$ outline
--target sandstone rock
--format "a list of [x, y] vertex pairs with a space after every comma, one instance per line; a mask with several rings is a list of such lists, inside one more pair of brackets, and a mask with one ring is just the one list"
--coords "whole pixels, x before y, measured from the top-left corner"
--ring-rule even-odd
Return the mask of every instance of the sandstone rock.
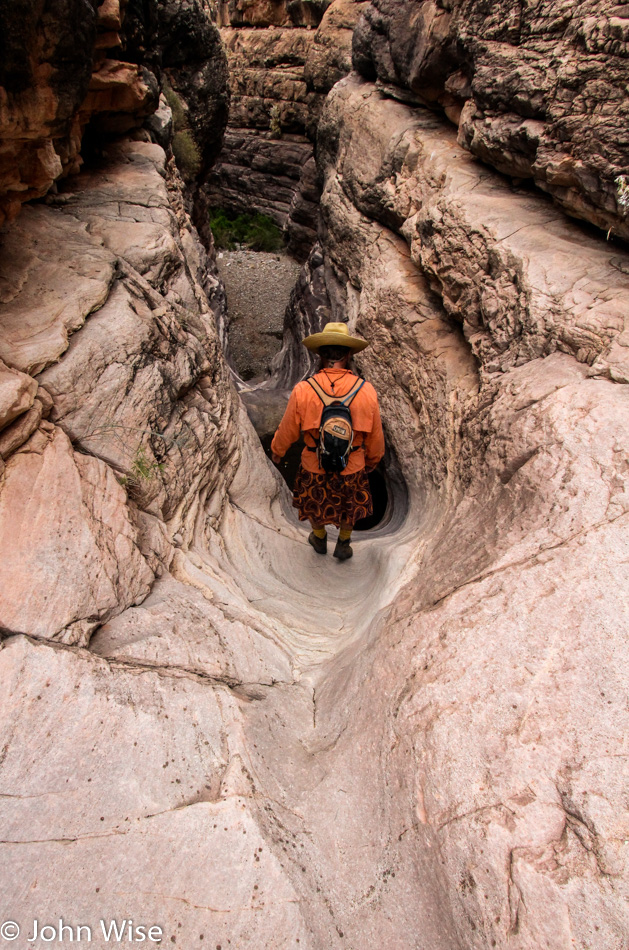
[[247, 689], [248, 685], [270, 686], [277, 682], [293, 682], [290, 662], [280, 645], [262, 637], [240, 620], [229, 618], [229, 610], [210, 601], [208, 594], [166, 576], [156, 582], [149, 597], [140, 607], [133, 608], [102, 626], [90, 644], [90, 649], [98, 655], [123, 662], [132, 661], [159, 668], [176, 669], [199, 673], [216, 681]]
[[[626, 238], [629, 234], [621, 194], [627, 166], [627, 140], [618, 130], [625, 123], [626, 41], [625, 20], [615, 18], [613, 1], [583, 3], [576, 9], [560, 2], [547, 2], [538, 7], [520, 10], [508, 3], [493, 6], [490, 15], [479, 0], [442, 4], [427, 0], [417, 0], [401, 5], [390, 0], [373, 0], [354, 36], [354, 66], [366, 77], [409, 89], [423, 102], [442, 107], [459, 128], [459, 141], [485, 162], [516, 178], [530, 178], [541, 188], [549, 192], [566, 212]], [[585, 122], [593, 134], [581, 135]]]
[[5, 632], [24, 632], [69, 643], [86, 643], [92, 630], [102, 620], [148, 594], [153, 577], [137, 548], [136, 535], [125, 504], [125, 493], [108, 467], [97, 459], [74, 453], [67, 437], [60, 429], [46, 424], [6, 464], [0, 496], [0, 533], [3, 550], [12, 552], [0, 565], [1, 592], [0, 625]]
[[[201, 940], [267, 947], [312, 946], [296, 894], [277, 856], [268, 848], [247, 782], [247, 756], [238, 737], [240, 703], [228, 688], [195, 676], [169, 675], [146, 667], [111, 665], [89, 654], [29, 643], [17, 636], [5, 643], [0, 653], [6, 687], [2, 732], [6, 737], [10, 720], [15, 731], [7, 742], [1, 769], [4, 866], [21, 889], [27, 884], [33, 903], [17, 889], [8, 895], [24, 928], [35, 919], [57, 921], [60, 906], [65, 919], [91, 925], [93, 946], [107, 947], [98, 920], [127, 920], [163, 927], [163, 940], [191, 945]], [[62, 882], [80, 874], [82, 884], [68, 893]]]
[[[306, 257], [316, 232], [316, 206], [310, 205], [312, 145], [307, 136], [314, 132], [323, 96], [307, 87], [304, 70], [312, 47], [314, 34], [297, 22], [291, 27], [289, 12], [295, 13], [296, 5], [284, 2], [273, 6], [275, 12], [281, 12], [281, 24], [264, 29], [239, 28], [241, 7], [223, 5], [220, 22], [225, 26], [220, 32], [227, 50], [232, 98], [229, 125], [220, 159], [210, 176], [206, 191], [209, 202], [232, 213], [259, 212], [270, 216], [279, 226], [292, 228], [291, 248], [301, 259]], [[248, 13], [260, 14], [262, 5], [245, 5]], [[293, 226], [290, 217], [293, 206], [300, 218]], [[304, 11], [315, 10], [316, 4], [303, 4]]]
[[217, 157], [221, 147], [229, 109], [229, 96], [227, 62], [218, 30], [212, 20], [212, 6], [202, 0], [187, 0], [175, 2], [171, 0], [161, 0], [158, 4], [156, 45], [160, 53], [160, 60], [172, 87], [183, 99], [187, 107], [187, 116], [194, 139], [200, 154], [200, 176], [204, 177]]
[[141, 66], [110, 59], [105, 59], [97, 64], [91, 78], [87, 94], [81, 106], [80, 113], [81, 122], [84, 126], [92, 119], [93, 128], [99, 132], [120, 134], [142, 124], [143, 119], [154, 112], [158, 106], [159, 92], [156, 79], [150, 71]]
[[160, 97], [159, 105], [155, 113], [146, 119], [144, 125], [150, 132], [155, 142], [166, 150], [171, 144], [173, 132], [173, 119], [172, 112], [163, 94]]
[[16, 418], [31, 408], [37, 390], [37, 382], [27, 375], [12, 369], [0, 362], [0, 431]]
[[369, 4], [363, 0], [334, 0], [328, 7], [316, 32], [306, 61], [304, 75], [308, 87], [319, 93], [327, 93], [336, 82], [351, 72], [352, 66], [352, 36], [361, 14]]
[[80, 145], [80, 133], [76, 120], [76, 113], [86, 94], [92, 71], [92, 55], [96, 34], [95, 5], [82, 3], [78, 0], [55, 0], [42, 5], [37, 14], [18, 5], [7, 6], [0, 14], [0, 29], [5, 43], [0, 70], [0, 86], [3, 90], [0, 114], [0, 224], [16, 216], [22, 202], [46, 193], [52, 182], [61, 175], [64, 164], [71, 165], [76, 158]]
[[[323, 99], [334, 83], [351, 70], [351, 32], [365, 3], [352, 0], [335, 0], [331, 3], [222, 3], [219, 12], [222, 38], [227, 48], [232, 99], [229, 126], [220, 158], [210, 177], [206, 191], [210, 202], [233, 213], [257, 211], [269, 216], [286, 231], [288, 248], [298, 260], [305, 261], [316, 239], [319, 191], [311, 143], [314, 137]], [[317, 32], [296, 28], [312, 23], [304, 14], [316, 17]], [[250, 29], [264, 25], [268, 29]]]
[[[175, 172], [158, 147], [142, 142], [107, 148], [101, 162], [43, 209], [59, 241], [78, 232], [74, 265], [80, 269], [96, 247], [111, 270], [103, 301], [74, 327], [68, 346], [37, 379], [47, 383], [3, 431], [25, 424], [37, 401], [54, 416], [8, 458], [0, 486], [1, 590], [11, 595], [0, 657], [6, 683], [0, 780], [6, 896], [30, 924], [33, 918], [93, 922], [104, 916], [163, 924], [165, 942], [194, 946], [388, 948], [562, 950], [569, 944], [617, 950], [626, 932], [625, 642], [627, 535], [626, 255], [565, 221], [551, 206], [478, 165], [437, 117], [396, 100], [410, 92], [386, 78], [379, 87], [353, 79], [336, 86], [323, 114], [318, 150], [323, 191], [321, 243], [312, 253], [293, 299], [282, 370], [287, 389], [307, 366], [298, 337], [332, 315], [372, 341], [357, 362], [381, 394], [393, 510], [381, 527], [355, 535], [355, 557], [344, 565], [313, 553], [285, 485], [264, 456], [243, 410], [238, 419], [213, 317], [222, 304], [212, 265], [189, 222]], [[158, 493], [131, 501], [113, 474], [119, 445], [88, 442], [113, 410], [116, 426], [150, 428]], [[14, 245], [10, 304], [48, 305], [45, 286], [20, 261]], [[153, 443], [186, 431], [192, 440], [161, 463]], [[468, 91], [461, 70], [446, 79], [452, 115]], [[441, 8], [420, 10], [438, 47], [447, 20]], [[484, 27], [507, 29], [500, 6]], [[80, 434], [82, 452], [74, 451], [61, 426]], [[109, 9], [102, 26], [115, 29], [115, 10]], [[34, 345], [26, 327], [19, 346]]]
[[[359, 364], [380, 393], [386, 427], [410, 491], [407, 523], [421, 526], [415, 573], [381, 627], [374, 625], [367, 643], [350, 643], [316, 683], [317, 756], [326, 776], [306, 805], [312, 844], [324, 865], [331, 843], [316, 815], [333, 805], [343, 816], [334, 846], [355, 857], [376, 814], [386, 814], [386, 828], [375, 849], [396, 879], [390, 891], [356, 858], [342, 885], [350, 901], [333, 905], [341, 929], [359, 945], [372, 946], [360, 913], [362, 895], [379, 895], [371, 925], [389, 901], [400, 907], [399, 892], [425, 894], [427, 877], [436, 888], [428, 903], [440, 916], [445, 946], [561, 947], [569, 935], [586, 944], [597, 919], [596, 943], [612, 949], [624, 927], [625, 859], [615, 842], [623, 839], [620, 768], [602, 766], [605, 778], [595, 779], [589, 762], [613, 762], [621, 747], [621, 726], [600, 729], [626, 688], [618, 661], [627, 599], [620, 568], [624, 560], [628, 494], [620, 447], [626, 440], [627, 387], [609, 381], [623, 377], [624, 330], [616, 308], [626, 293], [619, 258], [611, 265], [608, 249], [529, 194], [518, 193], [471, 161], [440, 122], [379, 93], [373, 85], [345, 79], [333, 90], [320, 123], [318, 154], [324, 179], [322, 249], [306, 270], [298, 312], [316, 324], [308, 281], [320, 280], [317, 297], [371, 342]], [[277, 757], [270, 765], [286, 795], [300, 773], [299, 752], [282, 767]], [[348, 807], [346, 784], [339, 780], [341, 764], [360, 780], [361, 796]], [[399, 913], [395, 940], [413, 946], [412, 925]], [[524, 297], [514, 298], [505, 279], [507, 273]], [[386, 778], [370, 780], [375, 761]], [[431, 911], [420, 905], [430, 932]], [[442, 854], [439, 870], [427, 857]], [[338, 695], [357, 697], [339, 707]], [[462, 259], [479, 263], [466, 271]], [[507, 329], [517, 313], [518, 330]]]
[[[123, 18], [120, 3], [81, 4], [66, 0], [46, 3], [39, 13], [7, 12], [0, 25], [4, 34], [20, 39], [10, 41], [0, 77], [4, 105], [0, 119], [3, 144], [0, 154], [0, 223], [16, 216], [22, 202], [44, 195], [55, 181], [65, 175], [77, 172], [82, 164], [81, 149], [83, 133], [87, 125], [92, 148], [96, 136], [113, 133], [119, 134], [140, 125], [157, 108], [159, 92], [156, 76], [143, 62], [144, 57], [154, 66], [155, 52], [130, 41], [130, 61], [125, 61], [120, 32]], [[110, 56], [114, 49], [121, 58]]]
[[[170, 518], [178, 508], [181, 515], [202, 483], [211, 478], [221, 452], [225, 464], [231, 452], [223, 433], [231, 412], [231, 397], [221, 370], [210, 361], [217, 350], [216, 329], [208, 300], [185, 262], [186, 253], [192, 265], [192, 247], [183, 247], [178, 221], [170, 205], [162, 149], [146, 143], [128, 143], [111, 150], [112, 163], [105, 169], [83, 177], [83, 189], [72, 196], [56, 219], [61, 234], [66, 221], [72, 231], [78, 218], [84, 221], [95, 240], [99, 238], [119, 255], [117, 268], [121, 279], [114, 282], [104, 303], [75, 338], [65, 359], [39, 376], [54, 401], [52, 416], [81, 446], [113, 466], [125, 480], [136, 502], [143, 508]], [[213, 391], [218, 390], [223, 398], [220, 406]], [[29, 291], [27, 283], [17, 300]], [[203, 390], [195, 386], [203, 378]]]
[[300, 341], [305, 337], [320, 330], [328, 320], [330, 301], [325, 269], [324, 257], [321, 246], [316, 244], [313, 248], [306, 263], [300, 273], [285, 313], [282, 349], [272, 363], [272, 372], [278, 388], [290, 388], [298, 381], [313, 371], [315, 361]]
[[[40, 593], [3, 607], [3, 624], [9, 629], [84, 643], [96, 625], [147, 594], [154, 575], [139, 552], [140, 546], [154, 571], [167, 569], [173, 554], [164, 526], [154, 514], [195, 518], [199, 492], [211, 493], [219, 474], [228, 478], [236, 445], [231, 431], [226, 439], [232, 405], [226, 374], [216, 363], [216, 330], [209, 300], [195, 275], [208, 267], [182, 210], [181, 224], [171, 204], [162, 149], [146, 143], [125, 143], [110, 149], [110, 165], [83, 177], [80, 191], [60, 196], [51, 206], [26, 210], [2, 247], [6, 277], [3, 341], [8, 360], [38, 370], [58, 359], [68, 345], [67, 331], [74, 331], [70, 351], [38, 378], [47, 383], [0, 434], [0, 453], [8, 460], [0, 497], [4, 518], [3, 531], [13, 536], [17, 509], [32, 527], [12, 550], [5, 590], [39, 587]], [[42, 414], [48, 414], [98, 459], [73, 453], [64, 434], [49, 427], [33, 435]], [[137, 503], [155, 514], [137, 512], [105, 461], [113, 465]], [[49, 552], [43, 577], [37, 577], [37, 547]], [[47, 511], [41, 515], [39, 494], [46, 489]], [[84, 334], [79, 328], [90, 311]], [[164, 479], [174, 482], [166, 492]]]
[[35, 399], [31, 408], [0, 433], [0, 456], [5, 460], [37, 430], [43, 414], [41, 401]]
[[[565, 221], [561, 214], [526, 192], [513, 192], [505, 182], [487, 175], [456, 143], [453, 135], [435, 118], [384, 98], [372, 87], [350, 79], [339, 83], [323, 117], [319, 140], [321, 161], [331, 169], [333, 163], [343, 177], [342, 185], [329, 173], [330, 197], [322, 199], [331, 241], [335, 240], [334, 215], [342, 226], [341, 202], [349, 198], [361, 212], [402, 233], [410, 245], [412, 257], [437, 291], [449, 316], [461, 323], [474, 353], [490, 372], [559, 350], [573, 354], [580, 362], [596, 365], [596, 375], [618, 373], [617, 363], [607, 365], [605, 355], [624, 347], [624, 304], [629, 288], [626, 276], [612, 264], [608, 247]], [[361, 264], [356, 253], [343, 238], [333, 256], [336, 263], [350, 273]], [[355, 119], [344, 123], [340, 136], [338, 117], [350, 102]]]
[[313, 33], [298, 29], [239, 30], [225, 29], [220, 32], [227, 50], [232, 96], [230, 127], [269, 129], [271, 121], [270, 110], [275, 105], [278, 111], [278, 120], [283, 133], [304, 134], [306, 130], [315, 126], [322, 96], [308, 90], [304, 77], [304, 68], [313, 40]]
[[312, 155], [302, 167], [298, 188], [293, 194], [285, 226], [286, 230], [287, 247], [297, 260], [305, 261], [317, 240], [317, 229], [320, 194], [320, 190], [315, 161]]
[[[302, 136], [289, 136], [277, 141], [262, 136], [250, 129], [228, 129], [221, 158], [210, 175], [206, 191], [210, 203], [227, 209], [233, 213], [262, 213], [270, 217], [281, 227], [287, 226], [292, 205], [300, 191], [304, 175], [309, 177], [312, 155], [312, 145]], [[313, 235], [312, 215], [305, 215]]]
[[[0, 326], [0, 356], [8, 365], [24, 372], [35, 374], [58, 359], [67, 347], [69, 335], [80, 327], [88, 315], [106, 300], [114, 273], [114, 255], [88, 233], [85, 225], [68, 216], [61, 217], [52, 209], [39, 206], [26, 208], [21, 219], [7, 234], [0, 252], [0, 272], [2, 276]], [[47, 288], [42, 297], [41, 287]]]
[[218, 0], [218, 22], [221, 27], [264, 27], [277, 26], [312, 27], [318, 24], [330, 4], [330, 0]]

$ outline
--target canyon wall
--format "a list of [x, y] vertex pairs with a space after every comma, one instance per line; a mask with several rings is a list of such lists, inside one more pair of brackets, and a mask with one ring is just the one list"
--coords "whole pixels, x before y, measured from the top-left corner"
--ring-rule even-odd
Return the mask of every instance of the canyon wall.
[[[307, 265], [293, 308], [302, 322], [317, 326], [316, 309], [327, 301], [333, 314], [372, 342], [358, 362], [380, 393], [387, 434], [405, 477], [418, 527], [415, 574], [370, 644], [347, 648], [317, 692], [321, 723], [339, 758], [377, 796], [374, 769], [406, 804], [388, 812], [385, 858], [398, 872], [396, 840], [414, 838], [417, 867], [437, 853], [461, 947], [620, 947], [627, 931], [623, 732], [626, 662], [621, 660], [628, 613], [626, 572], [627, 483], [622, 454], [627, 432], [627, 262], [625, 250], [573, 224], [541, 197], [478, 164], [464, 123], [477, 115], [475, 98], [462, 108], [459, 134], [422, 101], [451, 110], [429, 68], [446, 84], [456, 67], [436, 42], [451, 43], [451, 13], [428, 4], [375, 3], [355, 34], [354, 61], [365, 77], [344, 79], [332, 90], [319, 124], [317, 154], [323, 180], [321, 245]], [[585, 198], [556, 194], [571, 213], [605, 226], [613, 220], [584, 213]], [[597, 193], [611, 194], [619, 165], [607, 169]], [[583, 140], [577, 133], [564, 147], [583, 165]], [[346, 713], [334, 699], [353, 690], [361, 699]], [[359, 828], [347, 830], [347, 852], [359, 847]], [[284, 371], [296, 365], [289, 339], [284, 351]], [[499, 170], [512, 172], [506, 140], [495, 143], [507, 155]], [[521, 71], [517, 75], [521, 111], [527, 111]], [[500, 83], [493, 72], [482, 72], [492, 90]], [[599, 88], [603, 116], [608, 108], [606, 86]], [[399, 945], [420, 946], [408, 931]], [[573, 34], [565, 22], [564, 57]], [[389, 906], [380, 890], [373, 907]], [[320, 795], [335, 795], [331, 778]], [[618, 210], [612, 227], [623, 233]], [[363, 737], [379, 736], [367, 749]], [[587, 69], [601, 68], [593, 55]]]
[[321, 3], [221, 3], [219, 10], [219, 22], [228, 57], [232, 103], [223, 151], [211, 175], [207, 191], [209, 202], [232, 213], [265, 213], [286, 231], [289, 249], [298, 257], [306, 258], [316, 238], [319, 191], [313, 154], [313, 143], [323, 102], [331, 86], [351, 69], [351, 33], [365, 3], [358, 0], [327, 0]]
[[403, 91], [415, 101], [441, 107], [459, 129], [458, 142], [482, 160], [508, 175], [531, 181], [552, 196], [564, 211], [624, 237], [628, 237], [626, 191], [629, 169], [626, 84], [629, 31], [629, 9], [610, 0], [584, 2], [577, 5], [561, 0], [538, 0], [532, 4], [486, 3], [481, 0], [411, 0], [402, 4], [389, 0], [374, 0], [354, 36], [354, 63], [367, 78]]

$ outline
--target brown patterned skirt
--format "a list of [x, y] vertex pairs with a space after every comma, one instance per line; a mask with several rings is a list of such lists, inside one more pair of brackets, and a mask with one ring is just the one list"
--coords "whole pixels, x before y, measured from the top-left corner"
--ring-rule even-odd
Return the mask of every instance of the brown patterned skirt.
[[373, 512], [372, 500], [368, 477], [364, 468], [350, 475], [345, 476], [340, 473], [317, 474], [308, 472], [301, 465], [296, 476], [293, 491], [293, 506], [299, 509], [299, 520], [308, 520], [316, 524], [332, 524], [340, 527], [341, 523], [353, 526], [358, 520], [369, 517]]

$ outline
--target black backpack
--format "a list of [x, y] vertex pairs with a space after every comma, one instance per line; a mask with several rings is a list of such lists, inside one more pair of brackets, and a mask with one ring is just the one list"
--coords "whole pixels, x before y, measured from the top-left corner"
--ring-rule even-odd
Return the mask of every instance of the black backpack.
[[324, 406], [322, 413], [317, 447], [310, 450], [317, 452], [319, 464], [326, 472], [342, 472], [346, 467], [353, 444], [353, 432], [350, 408], [351, 403], [363, 385], [365, 380], [359, 380], [346, 396], [340, 397], [328, 394], [312, 377], [306, 380], [320, 399]]

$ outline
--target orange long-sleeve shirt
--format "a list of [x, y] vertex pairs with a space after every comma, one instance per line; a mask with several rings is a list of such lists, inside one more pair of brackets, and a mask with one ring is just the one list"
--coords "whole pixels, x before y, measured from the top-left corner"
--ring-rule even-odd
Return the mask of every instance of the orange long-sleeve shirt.
[[[302, 453], [301, 460], [304, 470], [324, 475], [324, 469], [318, 465], [317, 453], [309, 450], [308, 446], [314, 447], [317, 443], [323, 404], [307, 381], [300, 381], [293, 390], [283, 417], [272, 441], [271, 451], [282, 458], [303, 431], [306, 445]], [[374, 468], [384, 455], [384, 439], [376, 390], [366, 381], [351, 403], [350, 408], [354, 433], [354, 446], [360, 446], [350, 453], [347, 466], [341, 474], [349, 475], [365, 467]], [[328, 394], [342, 396], [347, 395], [358, 379], [350, 370], [326, 369], [315, 374], [314, 379]]]

